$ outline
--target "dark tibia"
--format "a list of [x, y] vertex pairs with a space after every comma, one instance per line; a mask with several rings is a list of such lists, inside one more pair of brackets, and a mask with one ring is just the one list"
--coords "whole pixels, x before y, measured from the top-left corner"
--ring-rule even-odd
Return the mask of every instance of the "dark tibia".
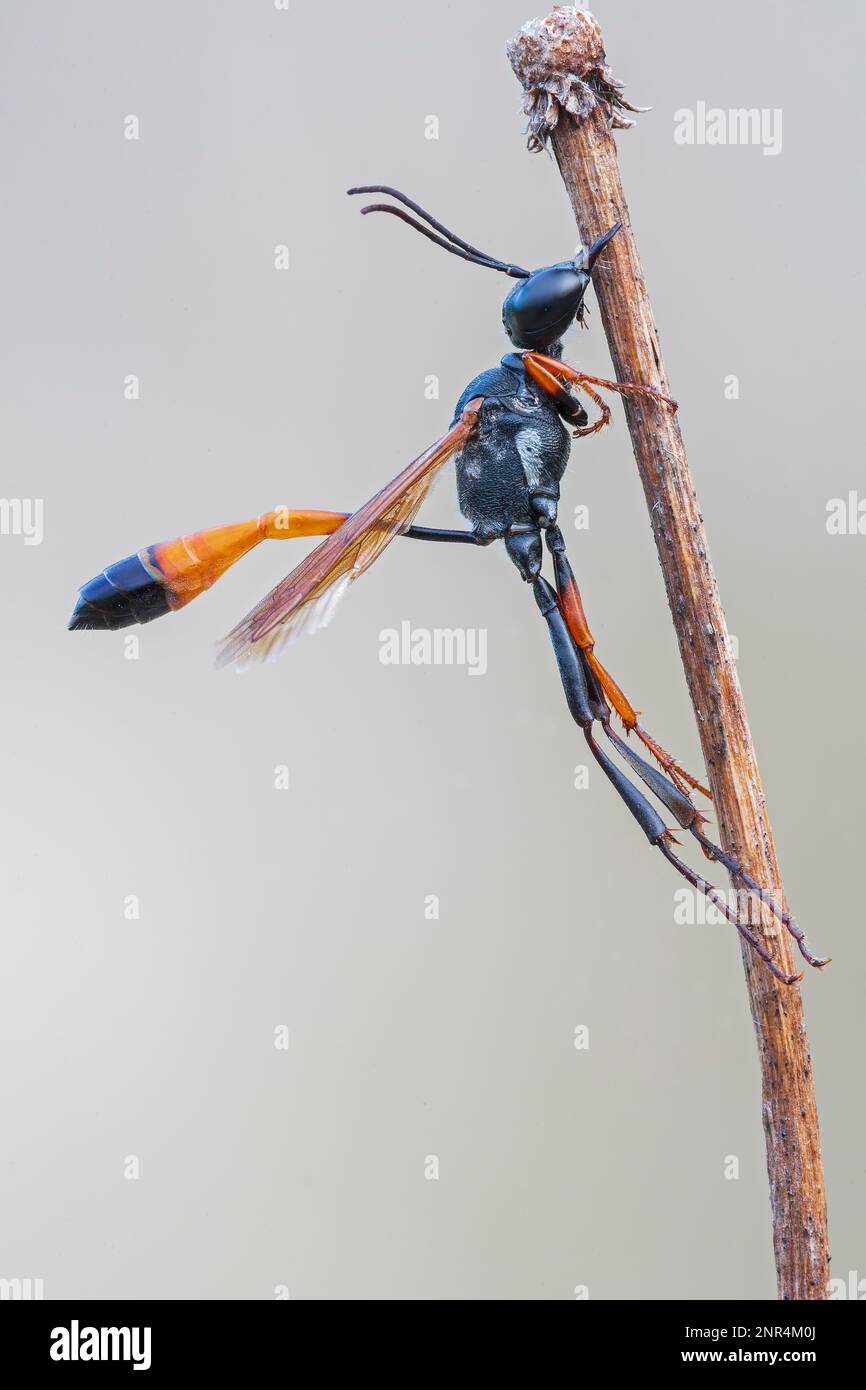
[[450, 542], [479, 545], [489, 545], [493, 538], [479, 536], [476, 532], [453, 529], [433, 528], [417, 526], [412, 526], [402, 533], [403, 537], [428, 541], [441, 542]]
[[546, 579], [540, 576], [533, 581], [533, 592], [539, 608], [547, 623], [568, 707], [574, 719], [585, 731], [589, 729], [594, 719], [585, 673], [569, 633], [554, 591]]
[[[586, 426], [589, 418], [586, 410], [581, 402], [566, 385], [556, 382], [554, 377], [549, 376], [544, 388], [548, 394], [552, 403], [560, 416], [566, 423], [579, 427]], [[594, 394], [588, 391], [587, 394]]]
[[595, 758], [628, 807], [646, 835], [651, 845], [664, 848], [668, 831], [664, 823], [652, 805], [616, 766], [596, 743], [589, 728], [584, 728], [584, 735]]
[[650, 752], [668, 778], [687, 796], [689, 786], [709, 797], [710, 793], [699, 781], [679, 765], [638, 722], [637, 712], [610, 672], [606, 671], [594, 654], [595, 640], [589, 626], [573, 571], [566, 555], [564, 538], [559, 526], [550, 526], [546, 533], [547, 545], [553, 557], [557, 592], [574, 641], [584, 655], [585, 663], [596, 674], [598, 685], [628, 732], [633, 731]]
[[604, 722], [603, 726], [606, 735], [633, 770], [673, 815], [683, 829], [691, 830], [697, 821], [699, 825], [703, 819], [691, 799], [677, 788], [668, 778], [639, 755], [616, 733], [608, 722]]
[[561, 394], [554, 398], [554, 404], [558, 412], [565, 421], [575, 426], [585, 426], [588, 421], [588, 414], [580, 401], [566, 388], [562, 388]]
[[570, 712], [583, 731], [594, 757], [625, 802], [652, 844], [656, 844], [667, 832], [666, 826], [648, 800], [628, 780], [597, 745], [592, 735], [591, 728], [595, 716], [593, 710], [595, 698], [591, 696], [583, 663], [572, 640], [552, 586], [542, 576], [534, 580], [533, 590], [538, 606], [548, 625], [556, 660]]
[[579, 658], [583, 667], [589, 693], [590, 702], [593, 712], [594, 718], [599, 721], [607, 731], [610, 726], [611, 710], [595, 674], [585, 659], [584, 655], [578, 647]]

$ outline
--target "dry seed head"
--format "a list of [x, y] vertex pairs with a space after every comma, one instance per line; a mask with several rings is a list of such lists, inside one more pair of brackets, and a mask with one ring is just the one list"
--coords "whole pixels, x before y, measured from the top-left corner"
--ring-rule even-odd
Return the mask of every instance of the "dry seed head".
[[591, 12], [570, 6], [556, 6], [548, 17], [527, 22], [507, 46], [508, 58], [525, 91], [523, 108], [529, 119], [527, 129], [529, 150], [536, 151], [543, 149], [564, 110], [577, 119], [585, 118], [598, 104], [602, 106], [612, 126], [626, 129], [635, 123], [619, 114], [624, 110], [635, 112], [644, 109], [631, 106], [622, 95], [623, 87], [607, 66], [600, 26]]

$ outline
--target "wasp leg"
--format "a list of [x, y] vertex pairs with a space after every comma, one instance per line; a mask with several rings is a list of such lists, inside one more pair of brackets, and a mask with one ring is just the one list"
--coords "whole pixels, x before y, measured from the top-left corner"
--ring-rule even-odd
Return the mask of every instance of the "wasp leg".
[[[597, 716], [602, 724], [605, 734], [632, 769], [674, 816], [681, 828], [694, 836], [707, 857], [722, 864], [736, 881], [757, 898], [777, 919], [793, 937], [802, 956], [812, 967], [821, 968], [829, 963], [830, 958], [817, 957], [808, 948], [804, 934], [788, 911], [736, 861], [705, 835], [702, 828], [706, 819], [690, 798], [618, 736], [610, 726], [608, 709], [606, 718], [603, 710]], [[586, 667], [587, 682], [592, 698], [594, 677], [591, 668]]]
[[551, 398], [559, 413], [570, 423], [576, 425], [572, 433], [575, 438], [593, 434], [610, 424], [611, 412], [605, 401], [581, 378], [580, 386], [600, 410], [599, 418], [591, 425], [587, 425], [588, 415], [580, 403], [549, 368], [549, 364], [553, 359], [541, 359], [535, 354], [526, 353], [523, 358], [528, 374]]
[[531, 511], [539, 528], [546, 529], [556, 525], [559, 499], [559, 490], [537, 488], [529, 492], [529, 502]]
[[542, 561], [542, 553], [541, 531], [537, 526], [516, 525], [509, 528], [504, 539], [506, 551], [526, 583], [536, 581], [540, 572]]
[[494, 537], [483, 536], [474, 531], [413, 526], [401, 533], [404, 538], [416, 539], [437, 542], [450, 542], [470, 544], [485, 546], [491, 543]]
[[[707, 819], [693, 803], [686, 789], [678, 782], [659, 773], [614, 732], [610, 723], [610, 712], [602, 684], [592, 663], [592, 652], [580, 644], [579, 636], [592, 641], [573, 574], [564, 552], [556, 552], [557, 538], [548, 532], [548, 542], [556, 562], [559, 554], [562, 558], [564, 583], [559, 586], [559, 599], [571, 634], [579, 649], [594, 712], [606, 735], [633, 770], [673, 814], [681, 827], [695, 837], [707, 858], [721, 863], [736, 880], [757, 897], [782, 924], [794, 939], [803, 958], [813, 967], [822, 969], [832, 958], [816, 957], [808, 947], [804, 934], [790, 913], [735, 860], [705, 835], [702, 829]], [[571, 622], [562, 598], [570, 585], [574, 607]], [[651, 751], [665, 753], [650, 739]], [[638, 735], [647, 741], [646, 732], [637, 728]]]
[[[539, 574], [533, 580], [533, 592], [539, 608], [547, 623], [568, 707], [576, 723], [580, 726], [594, 758], [618, 793], [652, 845], [660, 850], [671, 865], [696, 888], [712, 900], [778, 979], [789, 985], [803, 977], [787, 974], [777, 965], [767, 949], [728, 904], [720, 890], [692, 870], [672, 851], [673, 835], [652, 805], [596, 743], [592, 727], [595, 720], [604, 717], [606, 708], [600, 688], [593, 680], [593, 670], [584, 666], [582, 655], [574, 642], [552, 586]], [[640, 758], [649, 784], [680, 821], [697, 813], [686, 795]]]
[[803, 978], [803, 972], [796, 974], [787, 974], [776, 964], [769, 952], [749, 928], [742, 922], [721, 893], [687, 865], [674, 853], [667, 841], [662, 840], [658, 845], [667, 860], [696, 888], [707, 896], [719, 909], [767, 965], [773, 975], [785, 984], [795, 984]]
[[831, 957], [816, 957], [807, 946], [805, 935], [794, 919], [767, 890], [763, 888], [730, 856], [706, 837], [697, 825], [688, 828], [701, 845], [707, 857], [717, 861], [723, 865], [734, 878], [739, 880], [748, 890], [756, 895], [760, 900], [782, 923], [794, 939], [803, 958], [813, 967], [820, 969], [830, 963]]
[[[349, 517], [350, 513], [306, 512], [294, 511], [288, 514], [293, 520], [293, 529], [286, 533], [293, 536], [304, 535], [325, 535], [330, 534]], [[479, 545], [491, 544], [493, 537], [484, 537], [473, 531], [417, 526], [411, 526], [400, 534], [406, 538], [438, 542], [454, 542]], [[299, 527], [299, 519], [306, 519], [306, 528], [302, 531]]]
[[830, 957], [817, 957], [809, 950], [804, 934], [790, 913], [735, 860], [705, 835], [702, 828], [707, 819], [694, 804], [688, 794], [677, 786], [643, 758], [612, 729], [610, 721], [611, 710], [584, 651], [580, 651], [592, 710], [607, 736], [625, 761], [676, 819], [680, 827], [693, 835], [700, 845], [706, 857], [722, 864], [736, 881], [759, 899], [793, 937], [802, 956], [813, 967], [821, 969], [830, 962]]
[[601, 724], [606, 735], [632, 769], [676, 818], [681, 828], [691, 833], [698, 842], [707, 858], [721, 863], [735, 880], [760, 900], [793, 937], [802, 956], [812, 967], [820, 969], [829, 963], [831, 958], [815, 956], [809, 948], [804, 934], [790, 913], [731, 856], [707, 837], [703, 830], [706, 818], [693, 803], [687, 792], [659, 772], [615, 733], [610, 724], [610, 711], [600, 684], [588, 659], [591, 653], [581, 649], [580, 656], [585, 665], [585, 675], [595, 716]]
[[552, 395], [555, 389], [562, 389], [562, 383], [573, 384], [585, 390], [593, 399], [597, 399], [589, 389], [589, 385], [596, 386], [622, 394], [637, 394], [657, 401], [676, 411], [678, 407], [677, 402], [656, 389], [638, 383], [614, 381], [581, 372], [558, 359], [534, 352], [525, 352], [522, 357], [526, 368], [533, 380]]
[[561, 530], [557, 526], [547, 529], [547, 545], [553, 557], [557, 591], [562, 610], [574, 641], [585, 657], [605, 695], [628, 732], [634, 732], [670, 778], [683, 791], [690, 787], [709, 797], [709, 791], [698, 779], [681, 767], [675, 760], [638, 722], [638, 713], [618, 684], [594, 654], [595, 639], [589, 627], [576, 581], [565, 551], [565, 545]]
[[611, 412], [609, 407], [600, 395], [594, 391], [592, 387], [585, 382], [581, 382], [581, 387], [599, 409], [599, 418], [591, 424], [584, 424], [577, 427], [573, 430], [573, 437], [577, 438], [589, 436], [600, 431], [608, 426], [611, 420]]

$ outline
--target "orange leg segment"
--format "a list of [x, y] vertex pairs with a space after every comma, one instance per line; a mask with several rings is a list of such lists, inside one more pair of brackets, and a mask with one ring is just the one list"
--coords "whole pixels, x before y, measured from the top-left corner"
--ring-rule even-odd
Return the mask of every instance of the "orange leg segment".
[[[671, 779], [685, 793], [687, 785], [709, 797], [710, 793], [697, 779], [680, 767], [655, 739], [639, 725], [636, 711], [619, 685], [594, 655], [594, 643], [573, 573], [564, 552], [560, 534], [558, 550], [553, 532], [548, 531], [548, 542], [554, 553], [557, 575], [557, 586], [560, 605], [573, 639], [583, 652], [605, 696], [629, 733], [633, 731]], [[557, 359], [540, 353], [526, 352], [522, 358], [530, 378], [555, 400], [561, 399], [568, 383], [578, 386], [599, 408], [599, 418], [591, 425], [574, 429], [574, 437], [596, 433], [610, 423], [610, 409], [593, 387], [598, 386], [623, 394], [632, 393], [652, 398], [676, 411], [677, 403], [653, 388], [630, 382], [617, 382], [580, 372]]]
[[595, 640], [589, 626], [578, 587], [558, 528], [548, 530], [548, 544], [553, 554], [556, 574], [557, 592], [562, 612], [573, 640], [583, 653], [605, 696], [628, 732], [634, 732], [669, 777], [681, 791], [687, 792], [687, 786], [709, 797], [710, 793], [698, 780], [679, 766], [673, 758], [638, 722], [638, 714], [619, 685], [594, 654]]
[[[677, 402], [654, 388], [632, 382], [619, 382], [580, 372], [558, 359], [534, 352], [525, 352], [523, 356], [524, 365], [532, 379], [550, 394], [554, 395], [562, 389], [562, 383], [573, 384], [583, 389], [596, 403], [601, 404], [598, 397], [590, 388], [596, 386], [622, 394], [634, 394], [646, 396], [666, 405], [673, 411], [678, 410]], [[609, 421], [609, 410], [603, 424]], [[596, 432], [592, 429], [583, 432]], [[602, 428], [601, 423], [595, 428]]]
[[[548, 394], [558, 403], [565, 404], [574, 403], [574, 399], [551, 368], [553, 366], [562, 367], [555, 359], [544, 358], [537, 354], [528, 353], [523, 356], [528, 375]], [[581, 386], [585, 393], [599, 408], [599, 417], [592, 425], [575, 427], [572, 436], [576, 438], [596, 433], [608, 425], [611, 417], [610, 409], [604, 400], [581, 377]]]
[[578, 426], [573, 429], [573, 438], [584, 437], [599, 432], [610, 424], [611, 416], [610, 408], [600, 395], [584, 381], [581, 385], [583, 390], [596, 405], [599, 409], [599, 417], [592, 425]]

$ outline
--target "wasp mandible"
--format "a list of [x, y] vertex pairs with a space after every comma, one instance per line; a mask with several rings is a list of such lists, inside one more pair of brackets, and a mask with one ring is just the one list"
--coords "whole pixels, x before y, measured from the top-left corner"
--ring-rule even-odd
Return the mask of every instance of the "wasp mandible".
[[[181, 608], [212, 585], [234, 563], [262, 540], [321, 535], [327, 537], [229, 633], [220, 650], [220, 663], [240, 665], [274, 653], [301, 632], [325, 626], [342, 594], [396, 537], [487, 546], [499, 540], [532, 592], [549, 632], [569, 711], [584, 735], [592, 755], [648, 839], [686, 880], [708, 896], [780, 981], [792, 984], [803, 977], [782, 972], [765, 945], [720, 892], [674, 852], [678, 841], [656, 808], [595, 739], [596, 724], [622, 761], [709, 858], [719, 862], [785, 926], [809, 964], [821, 968], [828, 960], [813, 956], [792, 916], [735, 861], [703, 833], [706, 819], [692, 800], [691, 792], [710, 793], [644, 729], [630, 700], [599, 660], [556, 515], [572, 437], [591, 436], [610, 422], [610, 410], [596, 388], [643, 397], [658, 409], [677, 410], [676, 402], [647, 385], [609, 380], [575, 370], [562, 360], [563, 337], [575, 322], [584, 324], [584, 302], [594, 268], [622, 224], [617, 222], [570, 259], [531, 271], [491, 256], [454, 234], [405, 194], [385, 184], [350, 188], [349, 194], [387, 194], [394, 202], [368, 204], [361, 211], [393, 214], [449, 253], [517, 280], [504, 302], [501, 317], [513, 350], [468, 385], [458, 401], [449, 430], [354, 514], [279, 509], [247, 522], [200, 532], [148, 547], [112, 565], [82, 587], [69, 628], [116, 630]], [[459, 505], [469, 530], [420, 527], [413, 522], [438, 472], [454, 457]], [[658, 765], [644, 758], [612, 728], [613, 712]], [[552, 558], [553, 584], [541, 574], [544, 545]], [[592, 424], [577, 392], [581, 392], [598, 412]]]

